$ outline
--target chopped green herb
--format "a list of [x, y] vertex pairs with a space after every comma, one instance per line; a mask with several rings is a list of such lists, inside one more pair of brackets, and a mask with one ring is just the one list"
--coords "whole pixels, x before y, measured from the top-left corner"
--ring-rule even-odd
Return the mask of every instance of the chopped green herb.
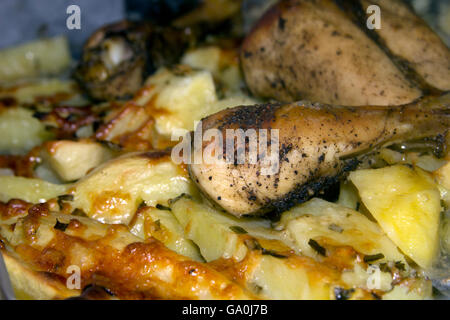
[[328, 228], [333, 231], [340, 233], [344, 232], [343, 231], [343, 228], [338, 225], [337, 225], [333, 223], [331, 224], [330, 224]]
[[57, 198], [57, 203], [59, 207], [60, 210], [63, 210], [63, 204], [64, 204], [62, 200], [58, 199]]
[[56, 219], [56, 224], [54, 225], [54, 229], [56, 229], [64, 232], [68, 226], [68, 224], [62, 223], [57, 220]]
[[372, 297], [376, 299], [377, 300], [381, 300], [381, 297], [379, 295], [372, 291], [371, 293]]
[[287, 258], [287, 256], [283, 255], [280, 254], [271, 250], [268, 250], [264, 248], [262, 248], [262, 254], [265, 255], [269, 255], [274, 257], [284, 259], [282, 258]]
[[138, 207], [138, 211], [139, 210], [143, 208], [147, 206], [146, 205], [145, 201], [144, 201], [140, 202], [140, 203]]
[[355, 290], [353, 289], [345, 289], [340, 287], [335, 287], [334, 289], [334, 293], [337, 301], [338, 300], [346, 300], [350, 299]]
[[67, 195], [59, 195], [57, 198], [57, 202], [59, 206], [60, 210], [64, 209], [63, 208], [64, 201], [72, 201], [74, 200], [74, 196], [69, 194], [65, 194]]
[[323, 256], [326, 256], [326, 249], [320, 245], [319, 244], [319, 243], [312, 239], [310, 239], [308, 243], [316, 252]]
[[70, 194], [66, 194], [64, 195], [60, 195], [58, 196], [58, 200], [67, 201], [72, 201], [74, 200], [74, 196]]
[[168, 207], [160, 204], [157, 204], [156, 207], [157, 209], [162, 210], [170, 211], [172, 210]]
[[379, 254], [369, 255], [364, 256], [364, 262], [369, 263], [367, 262], [371, 262], [385, 258], [383, 257], [385, 256], [381, 253], [377, 253]]
[[246, 239], [244, 242], [248, 249], [253, 250], [260, 250], [262, 255], [269, 255], [278, 258], [287, 258], [287, 256], [285, 256], [271, 250], [266, 249], [262, 247], [256, 239]]
[[247, 234], [248, 232], [246, 230], [239, 226], [230, 226], [229, 228], [234, 232], [238, 234]]
[[70, 214], [76, 216], [87, 217], [86, 213], [82, 210], [78, 208], [77, 208]]
[[122, 146], [119, 144], [114, 143], [110, 141], [104, 140], [98, 140], [96, 141], [102, 144], [113, 151], [120, 151], [122, 150]]
[[395, 263], [395, 267], [400, 270], [403, 271], [405, 271], [406, 270], [405, 265], [404, 263], [400, 261], [396, 261]]
[[386, 264], [388, 263], [380, 263], [379, 265], [380, 271], [385, 272], [391, 272], [391, 271], [388, 265]]
[[174, 203], [182, 198], [192, 199], [192, 196], [188, 195], [190, 194], [183, 193], [178, 196], [174, 198], [169, 200], [169, 205], [175, 204]]
[[251, 289], [255, 294], [259, 294], [263, 291], [263, 287], [262, 287], [259, 285], [255, 283], [249, 283], [249, 286]]
[[248, 249], [253, 250], [262, 250], [262, 248], [258, 241], [255, 239], [246, 239], [244, 242]]

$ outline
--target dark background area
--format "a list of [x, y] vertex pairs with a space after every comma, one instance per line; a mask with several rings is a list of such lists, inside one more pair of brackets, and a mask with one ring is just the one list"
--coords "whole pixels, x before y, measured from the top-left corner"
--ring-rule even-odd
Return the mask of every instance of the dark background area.
[[[75, 58], [79, 56], [84, 42], [93, 31], [106, 24], [126, 18], [133, 19], [150, 19], [162, 24], [169, 23], [171, 19], [193, 8], [201, 2], [206, 0], [0, 0], [0, 28], [1, 32], [0, 43], [0, 49], [6, 47], [18, 44], [38, 38], [60, 35], [66, 35], [69, 40], [72, 53]], [[408, 0], [414, 7], [449, 44], [450, 40], [450, 0]], [[67, 30], [66, 25], [67, 16], [66, 9], [71, 3], [79, 6], [81, 10], [81, 30]], [[243, 0], [247, 2], [265, 2], [274, 0]]]

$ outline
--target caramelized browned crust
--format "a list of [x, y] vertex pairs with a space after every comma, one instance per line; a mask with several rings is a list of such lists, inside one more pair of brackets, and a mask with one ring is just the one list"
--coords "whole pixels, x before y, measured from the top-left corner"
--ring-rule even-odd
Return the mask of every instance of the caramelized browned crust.
[[[245, 299], [250, 297], [241, 287], [207, 265], [193, 261], [170, 250], [154, 238], [144, 242], [130, 233], [124, 225], [104, 225], [86, 218], [50, 213], [47, 204], [32, 206], [28, 211], [28, 215], [12, 225], [0, 224], [1, 232], [7, 237], [3, 241], [13, 248], [18, 257], [35, 271], [51, 273], [64, 284], [69, 275], [66, 270], [72, 265], [79, 266], [81, 273], [81, 289], [91, 284], [107, 288], [114, 296], [124, 299]], [[0, 208], [3, 219], [15, 214], [12, 203]]]

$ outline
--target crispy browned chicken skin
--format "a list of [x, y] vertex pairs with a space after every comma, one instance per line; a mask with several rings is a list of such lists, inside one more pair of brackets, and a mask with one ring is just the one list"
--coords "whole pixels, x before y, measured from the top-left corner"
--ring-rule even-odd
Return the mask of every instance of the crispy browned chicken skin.
[[[244, 41], [241, 52], [241, 61], [247, 84], [252, 92], [258, 96], [288, 102], [304, 99], [326, 103], [351, 106], [364, 105], [398, 105], [411, 102], [419, 97], [425, 92], [450, 90], [450, 51], [441, 40], [409, 7], [399, 0], [392, 1], [382, 0], [375, 1], [355, 0], [344, 1], [336, 0], [283, 0], [268, 11], [260, 20]], [[366, 7], [371, 4], [379, 5], [381, 9], [381, 29], [369, 30], [366, 26]]]
[[[262, 160], [271, 153], [262, 154], [258, 147], [258, 161], [252, 165], [248, 156], [250, 139], [245, 141], [246, 157], [245, 162], [240, 164], [227, 159], [226, 149], [222, 158], [215, 163], [204, 162], [189, 165], [191, 176], [205, 194], [217, 204], [235, 216], [261, 214], [268, 212], [282, 212], [297, 204], [309, 199], [339, 180], [345, 172], [354, 169], [363, 155], [376, 147], [400, 141], [446, 134], [450, 126], [450, 94], [436, 98], [428, 98], [415, 103], [399, 107], [339, 107], [315, 103], [267, 104], [256, 106], [242, 106], [222, 111], [203, 120], [203, 132], [216, 127], [227, 139], [226, 129], [258, 129], [279, 130], [279, 145], [273, 144], [269, 147], [278, 147], [279, 171], [272, 174], [264, 174], [262, 169], [266, 167]], [[215, 139], [203, 142], [202, 150], [210, 149], [218, 142]]]
[[98, 100], [111, 100], [129, 98], [141, 88], [146, 78], [158, 68], [175, 64], [189, 45], [191, 38], [185, 29], [158, 26], [148, 22], [140, 22], [122, 21], [117, 23], [103, 27], [92, 34], [84, 46], [82, 58], [75, 73], [75, 77], [91, 98]]

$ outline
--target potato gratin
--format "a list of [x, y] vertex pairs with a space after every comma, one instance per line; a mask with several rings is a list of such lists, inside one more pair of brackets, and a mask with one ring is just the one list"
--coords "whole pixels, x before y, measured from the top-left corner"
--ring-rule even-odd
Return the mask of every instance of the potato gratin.
[[[146, 22], [120, 22], [100, 29], [87, 40], [82, 57], [68, 77], [63, 75], [72, 65], [66, 39], [62, 37], [38, 41], [0, 51], [0, 248], [18, 298], [61, 299], [76, 297], [92, 299], [426, 299], [450, 295], [450, 134], [450, 51], [434, 32], [401, 1], [284, 0], [267, 11], [244, 38], [239, 18], [240, 1], [210, 1], [165, 27]], [[279, 172], [261, 175], [261, 153], [254, 163], [191, 163], [174, 161], [173, 151], [182, 133], [195, 131], [198, 126], [224, 133], [229, 129], [279, 130]], [[387, 12], [382, 30], [364, 30], [365, 9], [372, 1]], [[204, 150], [218, 145], [218, 140], [205, 139], [200, 146]], [[242, 148], [249, 150], [248, 140]]]

